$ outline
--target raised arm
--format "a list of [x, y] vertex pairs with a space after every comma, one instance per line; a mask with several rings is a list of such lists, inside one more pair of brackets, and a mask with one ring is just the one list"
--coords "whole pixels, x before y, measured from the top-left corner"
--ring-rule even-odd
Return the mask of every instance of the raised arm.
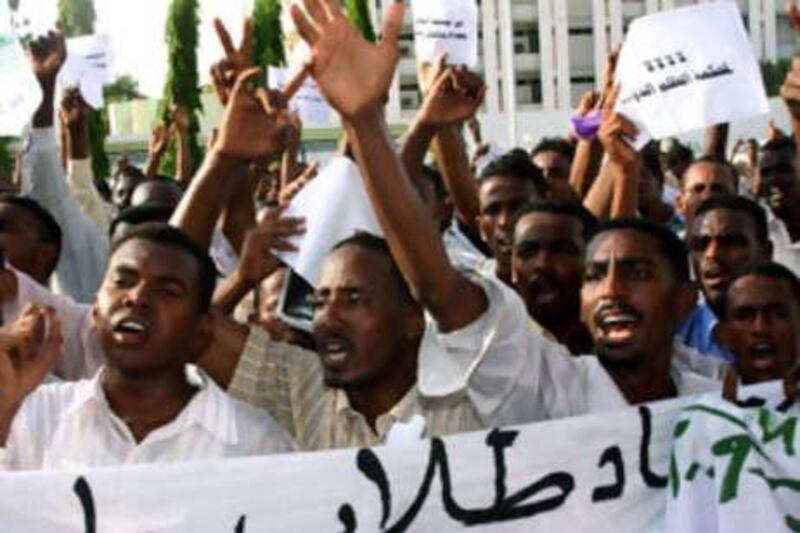
[[382, 41], [377, 44], [368, 44], [342, 13], [337, 0], [307, 0], [307, 15], [296, 4], [292, 6], [292, 16], [302, 37], [311, 47], [311, 71], [326, 98], [342, 117], [377, 216], [396, 261], [416, 297], [430, 312], [444, 331], [459, 329], [476, 320], [487, 309], [487, 300], [482, 290], [457, 272], [450, 263], [431, 217], [427, 214], [396, 153], [379, 106], [389, 88], [399, 56], [397, 41], [402, 26], [404, 9], [402, 3], [393, 3], [387, 6]]

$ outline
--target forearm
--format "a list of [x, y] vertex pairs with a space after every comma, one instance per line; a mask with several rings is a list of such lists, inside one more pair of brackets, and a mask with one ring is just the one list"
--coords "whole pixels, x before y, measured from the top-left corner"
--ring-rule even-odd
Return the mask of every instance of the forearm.
[[55, 78], [52, 80], [44, 81], [40, 81], [40, 85], [42, 90], [42, 100], [40, 105], [33, 117], [33, 128], [48, 128], [54, 126], [54, 108], [55, 86]]
[[602, 144], [595, 140], [590, 141], [580, 140], [577, 145], [574, 159], [570, 171], [570, 176], [569, 181], [572, 188], [580, 198], [584, 198], [588, 193], [591, 188], [598, 173], [603, 154]]
[[184, 132], [179, 132], [176, 137], [177, 153], [177, 170], [176, 181], [185, 188], [189, 186], [192, 178], [192, 165], [191, 152], [188, 134]]
[[223, 233], [239, 257], [241, 257], [242, 249], [247, 231], [256, 225], [256, 213], [254, 197], [258, 178], [252, 167], [248, 169], [247, 178], [240, 180], [223, 211], [221, 221]]
[[613, 177], [613, 191], [610, 214], [610, 219], [629, 218], [635, 217], [637, 213], [638, 201], [638, 174], [639, 170], [636, 168], [627, 168], [611, 162], [609, 169]]
[[82, 160], [90, 157], [90, 140], [88, 119], [79, 121], [78, 123], [70, 126], [67, 130], [67, 140], [69, 159], [76, 160]]
[[726, 150], [728, 138], [729, 127], [729, 123], [722, 123], [710, 127], [706, 129], [704, 148], [704, 154], [720, 161], [726, 160]]
[[212, 150], [206, 157], [202, 165], [172, 217], [170, 223], [184, 231], [205, 249], [209, 248], [213, 231], [223, 208], [227, 203], [231, 193], [232, 185], [247, 169], [247, 162], [242, 160], [227, 156], [216, 150]]
[[144, 169], [145, 178], [149, 180], [155, 178], [158, 172], [163, 153], [159, 152], [150, 152], [146, 161]]
[[[418, 301], [427, 308], [445, 331], [463, 327], [479, 316], [487, 307], [484, 293], [458, 274], [450, 263], [432, 220], [412, 186], [393, 148], [385, 122], [377, 110], [346, 122], [346, 127], [378, 220], [385, 234], [394, 258]], [[456, 295], [460, 298], [458, 307], [451, 305]]]
[[606, 219], [609, 217], [614, 191], [614, 187], [613, 176], [609, 169], [609, 164], [607, 161], [602, 164], [598, 175], [584, 199], [583, 202], [584, 207], [600, 220]]
[[424, 160], [433, 139], [436, 133], [436, 128], [415, 122], [401, 142], [400, 157], [408, 175], [417, 190], [420, 191], [424, 178], [422, 171]]
[[432, 142], [432, 150], [436, 159], [446, 187], [452, 199], [460, 219], [472, 229], [477, 231], [476, 223], [480, 208], [477, 184], [472, 173], [465, 147], [458, 130], [454, 125], [440, 130]]
[[239, 303], [249, 292], [255, 288], [256, 284], [246, 282], [236, 271], [235, 273], [224, 280], [217, 288], [214, 293], [213, 300], [213, 307], [221, 313], [227, 316], [231, 315]]

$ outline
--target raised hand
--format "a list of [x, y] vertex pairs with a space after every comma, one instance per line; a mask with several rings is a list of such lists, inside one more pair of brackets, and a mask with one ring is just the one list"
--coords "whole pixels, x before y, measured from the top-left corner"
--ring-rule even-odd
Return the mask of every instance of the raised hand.
[[289, 184], [284, 187], [282, 187], [278, 195], [278, 204], [281, 206], [288, 206], [297, 194], [318, 175], [319, 167], [319, 161], [312, 161], [302, 172], [298, 177], [292, 180]]
[[417, 119], [422, 123], [439, 127], [460, 124], [474, 116], [483, 101], [486, 91], [486, 87], [480, 77], [464, 69], [447, 68], [439, 73], [427, 93]]
[[280, 266], [279, 260], [275, 257], [274, 252], [279, 251], [295, 251], [296, 247], [290, 242], [290, 238], [303, 234], [305, 230], [305, 219], [298, 218], [282, 217], [286, 207], [279, 207], [263, 211], [255, 228], [251, 229], [245, 237], [241, 259], [235, 274], [241, 283], [249, 287], [253, 287], [270, 275]]
[[40, 384], [58, 361], [62, 341], [60, 323], [56, 318], [52, 309], [32, 306], [27, 308], [15, 322], [0, 329], [0, 443], [5, 441], [11, 420], [26, 396]]
[[786, 4], [788, 13], [789, 21], [791, 25], [795, 32], [800, 33], [800, 10], [796, 4], [794, 0], [787, 0]]
[[229, 33], [220, 19], [215, 17], [214, 26], [225, 54], [223, 59], [211, 66], [211, 73], [212, 81], [219, 100], [223, 105], [227, 105], [232, 90], [238, 76], [244, 71], [253, 66], [252, 57], [252, 24], [249, 18], [245, 19], [241, 43], [238, 48], [234, 46]]
[[148, 151], [151, 157], [155, 156], [160, 157], [165, 151], [169, 142], [169, 133], [164, 124], [159, 123], [153, 128], [149, 142]]
[[[795, 122], [800, 122], [800, 57], [795, 57], [792, 62], [792, 68], [787, 75], [783, 84], [780, 90], [780, 94], [786, 105], [792, 117]], [[800, 14], [797, 15], [800, 19]]]
[[282, 153], [286, 145], [288, 130], [291, 124], [291, 118], [286, 107], [286, 98], [282, 92], [266, 90], [263, 86], [252, 90], [248, 86], [250, 81], [254, 80], [261, 74], [261, 69], [254, 68], [245, 71], [239, 75], [224, 114], [215, 145], [216, 150], [225, 155], [239, 159], [249, 160], [270, 159]]
[[170, 121], [170, 133], [180, 136], [186, 135], [190, 126], [190, 118], [187, 110], [184, 106], [176, 105], [171, 106]]
[[381, 42], [374, 44], [368, 42], [342, 12], [339, 0], [305, 0], [306, 13], [296, 3], [291, 6], [291, 14], [301, 36], [311, 48], [310, 69], [321, 91], [328, 101], [345, 119], [358, 116], [364, 112], [374, 110], [383, 100], [388, 93], [399, 56], [398, 38], [402, 29], [404, 9], [402, 2], [391, 2], [386, 9]]
[[34, 72], [41, 83], [45, 83], [49, 85], [53, 85], [60, 70], [66, 60], [67, 55], [65, 39], [59, 25], [56, 30], [49, 32], [47, 36], [44, 36], [32, 42], [29, 46], [27, 51], [27, 55]]
[[84, 100], [78, 88], [74, 87], [70, 87], [65, 90], [62, 98], [59, 112], [59, 116], [62, 124], [68, 128], [73, 128], [85, 124], [89, 117], [92, 110], [90, 106]]
[[598, 133], [599, 138], [611, 162], [627, 170], [638, 168], [641, 160], [640, 154], [629, 145], [627, 140], [634, 140], [639, 130], [623, 115], [613, 111], [615, 104], [620, 92], [619, 84], [610, 92], [603, 105], [603, 120]]

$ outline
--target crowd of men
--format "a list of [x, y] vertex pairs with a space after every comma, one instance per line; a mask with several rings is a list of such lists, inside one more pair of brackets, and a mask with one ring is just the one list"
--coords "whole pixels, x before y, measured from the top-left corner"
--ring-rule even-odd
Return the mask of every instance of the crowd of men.
[[[201, 162], [191, 162], [186, 111], [175, 107], [169, 125], [154, 130], [145, 169], [121, 161], [106, 192], [96, 186], [89, 154], [88, 107], [76, 90], [56, 101], [56, 78], [67, 53], [58, 31], [31, 43], [28, 57], [44, 94], [22, 153], [18, 188], [0, 195], [0, 244], [5, 262], [0, 277], [3, 325], [0, 331], [0, 461], [5, 469], [55, 469], [188, 460], [371, 445], [598, 412], [686, 395], [717, 392], [737, 402], [740, 386], [781, 379], [791, 400], [795, 397], [800, 347], [800, 168], [800, 61], [796, 62], [782, 89], [795, 129], [789, 136], [771, 127], [766, 143], [740, 142], [729, 152], [727, 125], [710, 128], [702, 151], [671, 140], [633, 150], [634, 124], [614, 110], [620, 89], [613, 79], [617, 51], [610, 54], [600, 94], [586, 94], [577, 113], [603, 112], [597, 138], [544, 139], [530, 152], [518, 148], [498, 156], [475, 119], [486, 89], [475, 73], [448, 65], [446, 57], [418, 69], [424, 101], [407, 133], [395, 144], [382, 110], [398, 62], [403, 3], [388, 5], [380, 42], [368, 43], [343, 14], [338, 0], [306, 0], [290, 14], [311, 51], [310, 61], [283, 91], [270, 91], [255, 82], [262, 71], [251, 64], [252, 28], [246, 22], [241, 46], [236, 46], [220, 22], [215, 23], [226, 54], [211, 71], [224, 114]], [[361, 231], [336, 244], [326, 256], [313, 296], [313, 332], [285, 323], [276, 310], [289, 273], [275, 253], [294, 250], [307, 221], [285, 215], [286, 207], [318, 169], [298, 162], [302, 126], [286, 104], [304, 76], [311, 76], [341, 118], [344, 135], [340, 155], [355, 162], [384, 238]], [[178, 148], [176, 177], [158, 175], [159, 161], [172, 137]], [[470, 151], [461, 136], [464, 125], [474, 139]]]

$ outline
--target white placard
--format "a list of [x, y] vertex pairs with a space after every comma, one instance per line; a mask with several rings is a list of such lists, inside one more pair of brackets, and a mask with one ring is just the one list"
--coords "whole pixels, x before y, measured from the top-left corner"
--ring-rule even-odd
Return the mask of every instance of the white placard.
[[[0, 473], [0, 520], [4, 531], [27, 532], [93, 531], [122, 533], [161, 532], [378, 531], [605, 532], [664, 532], [666, 524], [680, 524], [680, 533], [789, 531], [784, 516], [798, 515], [798, 463], [796, 455], [800, 441], [796, 416], [771, 421], [785, 424], [762, 430], [758, 412], [743, 415], [742, 410], [710, 397], [686, 398], [608, 413], [423, 441], [413, 440], [392, 446], [198, 462], [50, 472]], [[683, 485], [696, 460], [703, 468], [695, 472], [693, 484], [707, 479], [707, 467], [714, 466], [718, 488], [737, 470], [736, 497], [721, 503], [717, 493], [691, 500], [693, 485], [683, 486], [677, 499], [668, 485], [675, 421], [689, 418], [692, 422], [672, 458]], [[761, 467], [768, 477], [785, 481], [771, 488], [753, 468]], [[727, 446], [729, 437], [739, 435], [738, 448]], [[723, 417], [744, 420], [741, 427]], [[778, 435], [764, 443], [769, 432]]]
[[721, 123], [744, 119], [768, 113], [769, 108], [759, 67], [743, 24], [737, 4], [732, 2], [714, 2], [667, 11], [636, 19], [631, 25], [619, 58], [616, 77], [622, 88], [616, 109], [634, 122], [641, 132], [634, 145], [639, 149], [652, 138], [659, 139]]
[[0, 0], [0, 135], [11, 136], [18, 136], [29, 122], [42, 101], [42, 93], [38, 82], [32, 71], [23, 49], [12, 26], [10, 13], [7, 4], [4, 0]]
[[355, 163], [344, 157], [336, 157], [321, 171], [318, 176], [302, 189], [294, 199], [284, 214], [288, 217], [304, 217], [306, 221], [306, 233], [294, 239], [293, 243], [298, 248], [298, 252], [282, 252], [277, 255], [310, 284], [315, 287], [319, 280], [322, 263], [325, 257], [335, 245], [359, 231], [363, 231], [382, 236], [382, 234], [363, 184], [359, 169]]
[[475, 0], [412, 0], [413, 24], [416, 55], [417, 62], [434, 62], [444, 52], [448, 52], [448, 63], [454, 65], [464, 65], [471, 68], [476, 67], [478, 62], [478, 10]]
[[[298, 112], [304, 125], [328, 125], [335, 120], [336, 116], [320, 91], [312, 76], [307, 76], [302, 86], [293, 97], [289, 103], [290, 108]], [[270, 88], [279, 90], [284, 88], [295, 72], [291, 69], [268, 66], [268, 80]]]
[[95, 109], [101, 108], [104, 102], [103, 93], [103, 87], [112, 81], [111, 66], [111, 54], [110, 41], [108, 35], [90, 35], [67, 40], [67, 59], [59, 74], [58, 84], [61, 89], [69, 87], [78, 87], [85, 101]]

